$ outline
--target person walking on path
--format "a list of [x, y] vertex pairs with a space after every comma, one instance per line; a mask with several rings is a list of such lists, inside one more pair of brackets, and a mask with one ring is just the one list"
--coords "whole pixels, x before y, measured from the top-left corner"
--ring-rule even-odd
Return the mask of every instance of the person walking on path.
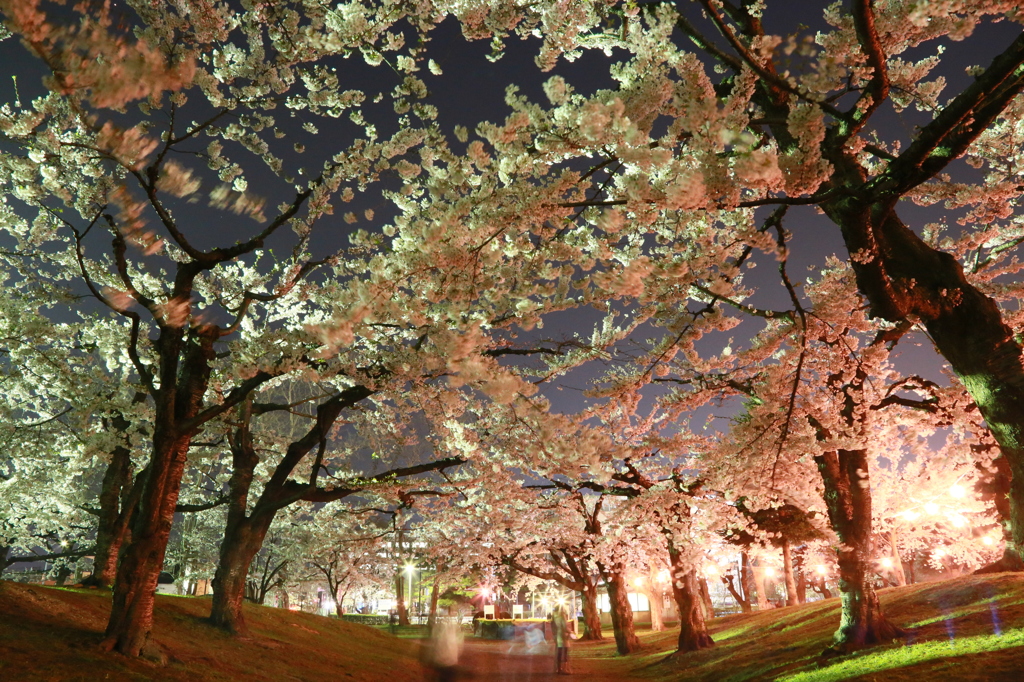
[[565, 615], [564, 610], [557, 607], [551, 615], [553, 637], [555, 645], [555, 673], [567, 675], [571, 674], [569, 669], [568, 660], [568, 646], [570, 638], [569, 628]]
[[461, 618], [439, 618], [435, 623], [431, 632], [427, 655], [427, 662], [433, 672], [431, 679], [437, 682], [453, 682], [457, 679], [458, 671], [458, 664], [463, 642], [463, 638], [461, 630]]

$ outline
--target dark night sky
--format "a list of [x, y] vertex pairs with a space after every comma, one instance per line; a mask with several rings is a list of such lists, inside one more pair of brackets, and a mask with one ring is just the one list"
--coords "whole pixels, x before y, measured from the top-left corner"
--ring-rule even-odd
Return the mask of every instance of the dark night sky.
[[[494, 64], [485, 58], [491, 49], [487, 41], [466, 42], [455, 20], [447, 19], [432, 35], [428, 56], [436, 60], [445, 72], [442, 76], [420, 73], [431, 91], [429, 102], [439, 107], [441, 128], [450, 132], [457, 124], [473, 129], [481, 120], [501, 121], [507, 113], [504, 98], [506, 85], [514, 83], [533, 100], [546, 102], [540, 86], [550, 74], [541, 74], [532, 61], [541, 41], [509, 38], [505, 55]], [[941, 74], [947, 79], [946, 97], [952, 96], [971, 80], [964, 70], [969, 64], [987, 65], [994, 55], [1003, 50], [1020, 30], [1018, 24], [988, 22], [962, 44], [944, 40], [947, 50], [942, 66], [932, 75]], [[790, 211], [785, 227], [794, 234], [790, 273], [801, 280], [809, 265], [820, 265], [829, 254], [847, 256], [837, 228], [811, 208], [798, 207]], [[819, 16], [826, 3], [790, 0], [769, 3], [764, 22], [767, 31], [787, 35], [802, 22], [812, 30], [825, 27]], [[592, 50], [572, 64], [562, 61], [556, 70], [580, 92], [587, 93], [614, 85], [606, 73], [610, 59]], [[40, 67], [14, 39], [0, 43], [0, 58], [17, 77], [22, 101], [40, 90]], [[354, 88], [388, 92], [398, 81], [398, 75], [384, 68], [370, 69], [358, 58], [338, 61], [339, 72]], [[751, 303], [760, 307], [789, 308], [788, 297], [778, 280], [773, 259], [763, 257], [747, 280], [760, 285]], [[343, 121], [333, 130], [323, 129], [319, 137], [305, 140], [310, 150], [301, 158], [293, 154], [285, 161], [317, 169], [328, 151], [340, 148], [356, 128]], [[240, 228], [250, 231], [255, 224], [230, 215], [211, 225], [209, 210], [194, 214], [201, 246], [233, 242]], [[938, 379], [942, 362], [924, 338], [920, 347], [910, 345], [899, 352], [906, 369]], [[886, 110], [876, 116], [885, 138], [908, 140], [915, 127], [927, 117], [910, 109], [901, 114]], [[291, 193], [268, 173], [250, 173], [250, 186], [266, 195], [270, 207]], [[555, 336], [564, 330], [583, 328], [598, 316], [593, 311], [557, 316], [546, 325], [545, 334]], [[370, 206], [377, 214], [372, 224], [361, 221], [354, 226], [377, 230], [392, 212], [380, 197], [372, 192], [352, 204], [357, 213]], [[906, 203], [899, 211], [915, 229], [945, 216], [943, 207], [919, 208]], [[343, 246], [351, 229], [338, 215], [317, 248], [325, 252]], [[582, 404], [578, 391], [549, 391], [559, 410], [573, 411]], [[0, 102], [14, 101], [13, 80], [0, 77]], [[380, 119], [381, 137], [391, 134], [395, 114], [385, 111]], [[270, 245], [282, 247], [292, 233], [285, 232]], [[586, 377], [575, 376], [563, 383], [577, 387]], [[724, 347], [725, 338], [708, 340], [710, 347]], [[907, 59], [932, 51], [927, 47], [903, 56]], [[742, 338], [742, 329], [736, 329], [726, 335]], [[972, 172], [961, 164], [958, 173]], [[183, 204], [181, 212], [194, 210]], [[301, 139], [298, 133], [287, 141]], [[301, 112], [294, 123], [301, 123]]]

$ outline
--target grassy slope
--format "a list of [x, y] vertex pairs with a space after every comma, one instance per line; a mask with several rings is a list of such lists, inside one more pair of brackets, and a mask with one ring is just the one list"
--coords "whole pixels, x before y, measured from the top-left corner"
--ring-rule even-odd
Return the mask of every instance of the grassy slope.
[[969, 576], [941, 582], [880, 590], [879, 595], [888, 618], [910, 632], [906, 641], [874, 647], [819, 668], [817, 656], [827, 645], [840, 620], [838, 599], [747, 615], [736, 615], [713, 620], [710, 624], [716, 647], [666, 661], [678, 631], [641, 634], [646, 646], [636, 659], [614, 659], [614, 647], [609, 642], [577, 653], [606, 659], [623, 679], [692, 682], [739, 682], [743, 680], [782, 680], [786, 682], [828, 682], [832, 680], [885, 680], [915, 682], [1024, 680], [1024, 574], [1003, 574], [992, 576]]
[[[828, 643], [838, 623], [838, 599], [779, 610], [715, 619], [710, 625], [717, 644], [714, 648], [665, 661], [678, 631], [640, 633], [646, 648], [635, 656], [617, 657], [611, 639], [599, 644], [578, 643], [572, 654], [579, 668], [596, 679], [641, 680], [648, 682], [738, 682], [742, 680], [784, 680], [788, 682], [823, 682], [852, 679], [939, 682], [969, 680], [1024, 680], [1024, 575], [1001, 574], [882, 590], [880, 594], [886, 612], [895, 623], [912, 631], [906, 642], [876, 647], [818, 669], [817, 656]], [[422, 679], [414, 642], [390, 636], [372, 628], [304, 614], [256, 606], [246, 608], [254, 639], [236, 641], [204, 623], [209, 599], [158, 597], [155, 637], [175, 658], [167, 668], [100, 652], [97, 647], [109, 606], [109, 597], [88, 591], [55, 589], [0, 582], [0, 680], [211, 680], [337, 680], [402, 682]]]
[[300, 681], [413, 682], [423, 678], [415, 643], [391, 637], [373, 628], [291, 611], [247, 605], [246, 618], [253, 635], [249, 640], [234, 639], [205, 623], [210, 607], [210, 599], [158, 596], [153, 638], [172, 656], [165, 668], [143, 660], [131, 660], [116, 654], [100, 652], [98, 646], [109, 609], [109, 596], [94, 591], [50, 588], [0, 581], [0, 681], [34, 680], [62, 682], [103, 680], [220, 681], [233, 680], [287, 682]]

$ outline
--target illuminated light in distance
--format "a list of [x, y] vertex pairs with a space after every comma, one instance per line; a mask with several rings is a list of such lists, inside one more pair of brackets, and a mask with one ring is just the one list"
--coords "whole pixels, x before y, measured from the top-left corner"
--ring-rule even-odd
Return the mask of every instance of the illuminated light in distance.
[[958, 514], [953, 517], [953, 525], [958, 528], [964, 527], [967, 523], [966, 519], [962, 516]]
[[929, 502], [924, 505], [925, 511], [930, 514], [936, 514], [939, 510], [939, 505], [933, 502]]
[[819, 565], [815, 567], [815, 570], [819, 575], [824, 576], [827, 572], [827, 568], [823, 565]]
[[769, 578], [771, 578], [775, 576], [776, 572], [774, 568], [770, 567], [766, 567], [764, 570], [764, 575]]
[[982, 539], [982, 543], [987, 546], [991, 546], [995, 543], [994, 539], [990, 536], [984, 536]]
[[933, 556], [936, 558], [940, 558], [944, 556], [945, 554], [945, 550], [941, 548], [936, 548], [933, 552]]
[[949, 493], [951, 497], [956, 498], [962, 498], [966, 495], [966, 491], [964, 487], [958, 484], [955, 484], [950, 488]]
[[890, 569], [894, 566], [893, 561], [890, 557], [883, 557], [880, 561], [880, 563], [883, 568]]
[[657, 580], [662, 583], [668, 582], [670, 575], [667, 570], [661, 570], [657, 576]]

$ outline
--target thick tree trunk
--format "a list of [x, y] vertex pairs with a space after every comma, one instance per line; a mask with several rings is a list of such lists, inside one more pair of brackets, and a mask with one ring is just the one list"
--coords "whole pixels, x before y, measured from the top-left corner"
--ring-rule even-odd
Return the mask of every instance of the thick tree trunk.
[[239, 421], [241, 425], [230, 439], [232, 454], [232, 474], [228, 486], [228, 513], [213, 585], [214, 589], [210, 618], [211, 623], [233, 634], [248, 635], [242, 611], [249, 570], [253, 560], [259, 552], [277, 510], [260, 511], [262, 499], [247, 517], [248, 497], [256, 466], [259, 459], [253, 447], [248, 425], [251, 414], [251, 403], [247, 399], [239, 408]]
[[210, 619], [211, 623], [233, 634], [245, 636], [248, 632], [242, 610], [244, 601], [248, 574], [251, 563], [261, 548], [274, 514], [270, 513], [254, 518], [244, 518], [229, 522], [225, 529], [225, 535], [221, 544], [219, 560], [213, 583], [213, 595]]
[[[873, 315], [898, 323], [916, 316], [923, 323], [940, 353], [950, 364], [974, 400], [1011, 471], [1009, 494], [1010, 537], [1000, 570], [1024, 571], [1024, 382], [1024, 354], [1012, 329], [1005, 323], [997, 303], [968, 281], [959, 262], [950, 254], [931, 248], [896, 215], [894, 196], [873, 203], [854, 191], [842, 198], [821, 204], [825, 212], [840, 227], [849, 252], [867, 256], [851, 260], [859, 289], [869, 301]], [[855, 158], [845, 153], [830, 159], [837, 166], [836, 183], [861, 186], [868, 179]]]
[[597, 590], [595, 585], [587, 585], [584, 590], [580, 592], [581, 596], [584, 621], [584, 632], [581, 639], [592, 641], [599, 641], [603, 639], [601, 620], [597, 602]]
[[124, 447], [115, 447], [105, 472], [99, 497], [99, 511], [93, 572], [83, 583], [87, 585], [105, 588], [112, 586], [116, 576], [118, 559], [121, 548], [129, 534], [131, 510], [128, 506], [128, 492], [131, 488], [132, 470], [130, 450]]
[[793, 563], [790, 543], [787, 539], [783, 539], [782, 546], [784, 575], [786, 588], [786, 606], [798, 605], [800, 602], [798, 590], [794, 573]]
[[695, 568], [681, 573], [676, 572], [673, 578], [673, 593], [679, 613], [680, 625], [680, 631], [677, 643], [677, 655], [712, 647], [714, 643], [707, 629], [700, 597]]
[[635, 633], [632, 609], [628, 599], [628, 589], [621, 567], [615, 567], [610, 570], [601, 570], [607, 586], [609, 597], [612, 624], [618, 653], [624, 655], [637, 651], [641, 648], [639, 639]]
[[133, 525], [131, 543], [124, 551], [118, 569], [112, 602], [112, 611], [106, 630], [103, 648], [112, 648], [127, 656], [137, 657], [147, 642], [152, 628], [154, 596], [163, 562], [180, 490], [180, 484], [184, 469], [190, 436], [168, 433], [165, 426], [158, 421], [154, 438], [154, 449]]
[[672, 591], [679, 616], [680, 630], [677, 646], [677, 655], [711, 647], [714, 643], [707, 629], [698, 586], [696, 569], [686, 564], [682, 556], [670, 542], [668, 546], [672, 579]]
[[892, 641], [904, 633], [890, 623], [883, 614], [870, 579], [872, 571], [871, 540], [871, 503], [867, 452], [862, 450], [837, 450], [815, 457], [824, 484], [825, 498], [831, 525], [838, 537], [839, 588], [842, 604], [841, 623], [826, 654], [845, 653], [866, 645]]

